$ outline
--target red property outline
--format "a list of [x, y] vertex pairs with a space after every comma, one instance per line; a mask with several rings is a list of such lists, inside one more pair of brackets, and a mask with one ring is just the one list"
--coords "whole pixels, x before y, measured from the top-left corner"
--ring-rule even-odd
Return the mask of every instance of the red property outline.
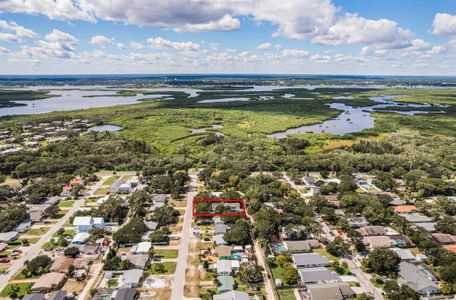
[[[237, 216], [242, 217], [246, 217], [247, 215], [245, 203], [244, 199], [237, 200], [227, 199], [220, 199], [198, 198], [194, 198], [192, 204], [192, 215], [195, 217], [217, 217], [215, 216], [224, 217], [233, 217]], [[196, 204], [200, 202], [219, 203], [231, 203], [235, 202], [236, 203], [240, 203], [243, 211], [242, 213], [197, 213], [196, 210]]]

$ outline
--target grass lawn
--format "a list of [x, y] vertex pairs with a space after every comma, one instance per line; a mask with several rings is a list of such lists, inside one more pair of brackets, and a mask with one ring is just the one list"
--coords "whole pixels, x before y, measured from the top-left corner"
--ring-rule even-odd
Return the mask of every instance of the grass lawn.
[[283, 283], [284, 281], [282, 275], [283, 274], [283, 270], [281, 266], [277, 264], [273, 264], [275, 265], [271, 266], [271, 269], [274, 279], [280, 279]]
[[104, 196], [108, 194], [110, 190], [108, 187], [104, 187], [106, 188], [101, 188], [97, 189], [94, 193], [94, 195], [100, 196]]
[[59, 207], [72, 207], [75, 201], [73, 200], [69, 200], [67, 201], [63, 201], [58, 204]]
[[112, 176], [110, 177], [103, 182], [103, 185], [108, 186], [112, 185], [119, 177], [117, 176]]
[[313, 252], [316, 253], [317, 253], [325, 257], [329, 260], [331, 261], [335, 261], [339, 259], [338, 258], [330, 254], [326, 251], [327, 250], [323, 248], [321, 249], [314, 249]]
[[296, 297], [295, 297], [292, 289], [279, 289], [278, 291], [281, 300], [296, 300]]
[[26, 232], [24, 235], [29, 236], [38, 235], [42, 235], [49, 231], [51, 229], [48, 227], [43, 227], [39, 228], [33, 228]]
[[[75, 231], [72, 229], [68, 229], [64, 230], [64, 231], [62, 235], [63, 236], [73, 237], [75, 235]], [[60, 236], [58, 232], [56, 232], [53, 236], [55, 237], [59, 237]]]
[[[27, 292], [27, 290], [34, 284], [30, 283], [20, 283], [16, 284], [13, 285], [17, 285], [15, 286], [19, 287], [18, 296], [20, 297], [24, 296]], [[9, 292], [11, 288], [12, 284], [8, 284], [5, 288], [0, 294], [0, 297], [9, 297]]]
[[178, 250], [170, 249], [165, 249], [161, 250], [155, 250], [155, 256], [158, 256], [165, 259], [170, 259], [177, 258], [178, 256]]
[[51, 219], [56, 220], [61, 219], [65, 214], [65, 212], [60, 212], [51, 217]]
[[172, 274], [175, 272], [176, 268], [176, 263], [174, 262], [163, 262], [160, 264], [163, 264], [165, 268], [165, 271], [161, 273], [155, 272], [153, 268], [153, 264], [154, 265], [157, 263], [152, 264], [147, 272], [152, 275], [163, 275]]
[[20, 272], [13, 278], [13, 280], [17, 280], [32, 279], [36, 279], [40, 277], [41, 276], [35, 276], [33, 275], [29, 277], [25, 277], [25, 275]]

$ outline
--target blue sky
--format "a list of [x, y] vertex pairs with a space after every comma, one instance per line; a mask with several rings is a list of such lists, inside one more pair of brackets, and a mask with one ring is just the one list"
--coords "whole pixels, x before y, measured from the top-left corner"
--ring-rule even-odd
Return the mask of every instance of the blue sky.
[[1, 0], [0, 5], [0, 74], [91, 74], [114, 73], [257, 73], [423, 75], [456, 75], [456, 2], [452, 0], [381, 0], [187, 0], [166, 0], [155, 3], [145, 0]]

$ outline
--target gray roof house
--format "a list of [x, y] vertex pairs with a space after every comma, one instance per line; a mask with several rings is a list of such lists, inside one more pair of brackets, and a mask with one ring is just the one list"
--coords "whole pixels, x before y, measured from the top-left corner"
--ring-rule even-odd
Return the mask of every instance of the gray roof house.
[[347, 222], [350, 227], [355, 228], [360, 228], [369, 225], [369, 223], [366, 218], [361, 216], [362, 217], [353, 217], [348, 219]]
[[432, 222], [432, 219], [424, 215], [423, 215], [416, 213], [412, 213], [408, 214], [398, 214], [403, 217], [408, 221], [414, 223], [425, 223]]
[[287, 251], [289, 251], [292, 253], [302, 253], [311, 252], [312, 250], [320, 247], [320, 244], [318, 240], [303, 240], [299, 241], [286, 241], [283, 243]]
[[44, 300], [45, 296], [44, 294], [38, 293], [36, 294], [27, 294], [21, 299], [28, 300]]
[[155, 196], [154, 194], [153, 200], [155, 204], [158, 203], [162, 203], [164, 204], [166, 202], [167, 196], [166, 194], [156, 194]]
[[48, 298], [48, 300], [64, 300], [66, 296], [67, 292], [63, 290], [58, 290], [60, 291], [53, 292]]
[[435, 294], [440, 292], [439, 285], [433, 281], [433, 278], [429, 271], [428, 271], [422, 267], [406, 262], [401, 262], [399, 266], [400, 269], [398, 279], [398, 283], [402, 285], [406, 285], [410, 287], [418, 293], [423, 295], [430, 294]]
[[229, 227], [226, 225], [222, 223], [218, 223], [216, 224], [215, 224], [213, 228], [214, 234], [215, 235], [222, 234], [226, 233], [226, 232]]
[[0, 242], [5, 242], [7, 243], [12, 241], [16, 239], [18, 235], [18, 232], [14, 231], [12, 231], [8, 232], [0, 233]]
[[391, 248], [391, 250], [395, 252], [400, 258], [401, 260], [412, 261], [416, 259], [412, 252], [411, 251], [407, 249], [395, 248]]
[[214, 295], [213, 298], [213, 300], [249, 300], [251, 299], [247, 293], [238, 291], [229, 291], [218, 295]]
[[225, 240], [224, 239], [223, 234], [217, 234], [219, 235], [214, 235], [213, 237], [213, 241], [214, 241], [216, 245], [225, 245], [227, 244]]
[[415, 224], [416, 226], [424, 229], [429, 232], [435, 232], [436, 230], [435, 225], [436, 227], [436, 222], [426, 222], [424, 223], [417, 223]]
[[351, 287], [346, 283], [326, 283], [324, 284], [312, 284], [307, 286], [308, 290], [309, 298], [313, 300], [343, 300], [354, 296], [356, 294]]
[[148, 229], [149, 230], [153, 231], [157, 229], [158, 225], [158, 223], [153, 221], [148, 221], [144, 222], [144, 223]]
[[124, 287], [128, 287], [130, 288], [137, 287], [142, 278], [143, 272], [143, 270], [137, 269], [131, 269], [133, 270], [128, 270], [124, 271], [121, 281], [121, 286]]
[[132, 300], [136, 298], [137, 294], [137, 293], [136, 289], [132, 288], [121, 288], [113, 292], [112, 296], [111, 294], [111, 299], [118, 300]]
[[136, 268], [142, 269], [146, 269], [150, 259], [149, 257], [150, 256], [145, 254], [141, 254], [139, 255], [128, 255], [124, 258], [127, 260], [131, 262], [135, 265]]
[[232, 273], [232, 264], [231, 260], [218, 260], [216, 264], [217, 274], [218, 275], [231, 275]]
[[301, 280], [304, 284], [330, 283], [333, 282], [341, 282], [341, 278], [337, 275], [337, 273], [328, 269], [324, 267], [319, 267], [317, 268], [302, 268], [298, 269]]
[[29, 230], [32, 225], [32, 224], [31, 220], [28, 220], [21, 223], [17, 226], [16, 225], [15, 231], [20, 232], [18, 233], [23, 233]]
[[326, 267], [331, 265], [331, 263], [327, 258], [315, 253], [305, 253], [301, 254], [293, 254], [292, 257], [294, 264], [297, 268], [309, 268], [322, 267]]

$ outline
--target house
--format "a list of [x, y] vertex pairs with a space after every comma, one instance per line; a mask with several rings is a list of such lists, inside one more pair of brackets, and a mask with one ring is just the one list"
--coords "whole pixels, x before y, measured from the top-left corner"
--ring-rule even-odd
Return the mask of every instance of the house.
[[18, 236], [18, 232], [16, 231], [8, 231], [10, 232], [6, 232], [0, 233], [0, 242], [3, 242], [8, 243], [14, 241]]
[[155, 231], [157, 229], [158, 225], [158, 223], [153, 221], [148, 221], [144, 222], [144, 223], [149, 231]]
[[364, 237], [363, 239], [363, 243], [372, 250], [378, 248], [389, 248], [395, 246], [396, 246], [396, 242], [388, 236], [370, 236], [368, 237]]
[[54, 260], [50, 268], [51, 273], [52, 272], [67, 273], [68, 269], [68, 267], [74, 263], [74, 258], [66, 256], [60, 256]]
[[369, 223], [365, 217], [361, 216], [362, 217], [353, 217], [348, 219], [347, 221], [348, 225], [352, 228], [359, 228], [370, 225], [369, 224]]
[[308, 291], [309, 299], [314, 300], [342, 300], [350, 298], [356, 295], [351, 287], [346, 283], [338, 283], [311, 284], [307, 286]]
[[407, 247], [411, 247], [415, 245], [405, 236], [400, 234], [395, 234], [393, 235], [388, 235], [393, 242], [395, 243], [396, 247], [402, 248]]
[[45, 295], [40, 293], [36, 293], [38, 294], [27, 294], [21, 299], [26, 300], [43, 300], [45, 299]]
[[403, 261], [414, 261], [415, 259], [415, 257], [411, 251], [407, 249], [395, 248], [391, 248], [391, 250], [395, 252], [400, 258]]
[[73, 264], [76, 270], [88, 269], [90, 261], [89, 258], [85, 257], [79, 257], [74, 259]]
[[231, 260], [231, 263], [232, 271], [236, 272], [240, 270], [240, 264], [239, 260]]
[[28, 221], [25, 221], [16, 226], [15, 231], [22, 233], [26, 232], [31, 228], [32, 224], [31, 220], [26, 220]]
[[432, 219], [426, 216], [420, 214], [414, 213], [411, 213], [407, 214], [401, 214], [399, 215], [403, 217], [408, 221], [414, 223], [427, 223], [432, 221]]
[[152, 246], [151, 242], [141, 242], [136, 245], [137, 246], [132, 247], [132, 252], [136, 254], [144, 254], [149, 253], [149, 252], [152, 247]]
[[165, 204], [167, 199], [167, 195], [165, 194], [156, 194], [155, 196], [154, 194], [153, 201], [155, 204], [160, 203]]
[[362, 236], [382, 236], [386, 234], [387, 230], [385, 227], [381, 226], [366, 226], [357, 230], [361, 235]]
[[81, 254], [86, 255], [97, 255], [99, 250], [100, 250], [100, 245], [96, 244], [84, 244], [83, 246], [79, 247]]
[[286, 241], [283, 243], [286, 250], [292, 253], [305, 253], [310, 252], [313, 250], [311, 249], [316, 249], [320, 247], [320, 243], [316, 240], [302, 240], [300, 241]]
[[31, 288], [31, 291], [42, 292], [48, 292], [54, 289], [60, 289], [60, 288], [63, 284], [65, 280], [65, 273], [52, 272], [51, 273], [47, 273], [43, 275], [35, 282]]
[[8, 244], [4, 243], [0, 243], [0, 252], [1, 252], [5, 251], [8, 247]]
[[421, 223], [415, 223], [416, 226], [424, 229], [429, 232], [435, 232], [436, 230], [435, 225], [436, 227], [436, 222], [425, 222]]
[[320, 255], [316, 253], [305, 253], [301, 254], [293, 254], [292, 257], [293, 262], [296, 268], [307, 268], [322, 267], [326, 267], [331, 265], [331, 263], [327, 258]]
[[132, 270], [128, 270], [124, 271], [121, 279], [120, 286], [123, 287], [134, 288], [138, 286], [142, 278], [143, 274], [143, 270], [139, 269], [130, 269]]
[[103, 229], [105, 226], [104, 219], [100, 217], [82, 216], [78, 216], [74, 218], [73, 225], [75, 227], [75, 231], [79, 233], [84, 232], [89, 232], [94, 228]]
[[232, 265], [231, 260], [218, 260], [216, 264], [217, 275], [231, 275], [232, 273]]
[[80, 232], [75, 235], [72, 240], [72, 244], [78, 245], [82, 245], [84, 244], [86, 240], [90, 238], [90, 234], [86, 232]]
[[440, 233], [433, 233], [432, 236], [435, 240], [441, 244], [452, 244], [456, 243], [456, 236], [450, 234]]
[[132, 192], [132, 188], [130, 184], [126, 183], [124, 183], [120, 185], [118, 191], [116, 192], [123, 194], [128, 194]]
[[225, 234], [227, 230], [229, 227], [226, 225], [222, 223], [218, 223], [216, 224], [215, 224], [213, 229], [214, 235]]
[[337, 275], [337, 273], [328, 269], [324, 267], [318, 267], [316, 268], [302, 268], [298, 269], [299, 274], [301, 278], [302, 283], [307, 284], [326, 283], [337, 282], [341, 282], [341, 278]]
[[63, 300], [65, 299], [67, 294], [66, 291], [62, 290], [60, 290], [55, 292], [54, 292], [49, 295], [48, 300]]
[[30, 220], [35, 223], [36, 222], [41, 222], [44, 218], [44, 212], [42, 211], [31, 211], [33, 212], [29, 212]]
[[222, 293], [234, 290], [235, 282], [233, 277], [231, 276], [225, 276], [221, 275], [223, 276], [217, 276], [218, 285], [218, 289], [220, 293]]
[[231, 246], [216, 246], [214, 252], [218, 257], [220, 259], [229, 259], [231, 258], [231, 254], [232, 248]]
[[402, 285], [407, 285], [418, 293], [423, 295], [440, 293], [439, 285], [434, 281], [432, 276], [430, 272], [423, 267], [413, 264], [406, 262], [401, 262], [399, 265], [398, 283]]
[[121, 288], [119, 289], [114, 291], [111, 296], [111, 299], [116, 300], [133, 300], [137, 298], [138, 294], [135, 288]]
[[231, 212], [237, 212], [241, 210], [241, 203], [239, 202], [219, 202], [215, 203], [211, 203], [211, 207], [212, 211], [216, 211], [217, 207], [221, 205], [222, 205], [229, 208]]
[[225, 240], [224, 239], [223, 234], [217, 234], [219, 235], [214, 235], [213, 237], [213, 241], [214, 241], [216, 245], [225, 245], [227, 244]]
[[385, 195], [390, 197], [391, 199], [391, 201], [389, 203], [390, 205], [395, 206], [404, 205], [406, 202], [400, 198], [397, 194], [390, 192], [379, 192], [381, 193], [377, 193], [377, 195]]
[[446, 250], [456, 253], [456, 244], [451, 244], [453, 245], [445, 245], [443, 246]]
[[249, 300], [251, 299], [248, 293], [237, 291], [230, 291], [218, 295], [214, 295], [213, 298], [213, 300]]
[[394, 206], [393, 208], [396, 214], [409, 214], [415, 212], [416, 212], [417, 208], [415, 205], [397, 205], [399, 206]]
[[141, 269], [147, 269], [150, 259], [149, 255], [143, 254], [141, 255], [128, 255], [124, 258], [127, 260], [131, 262], [135, 265], [136, 268]]

